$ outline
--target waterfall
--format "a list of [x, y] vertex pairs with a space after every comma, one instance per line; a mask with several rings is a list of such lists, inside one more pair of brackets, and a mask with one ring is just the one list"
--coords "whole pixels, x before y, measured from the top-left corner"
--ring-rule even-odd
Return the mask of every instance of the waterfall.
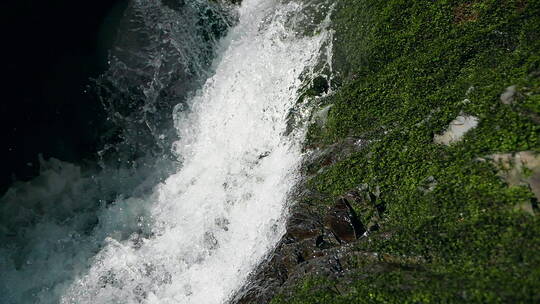
[[[132, 171], [123, 169], [107, 170], [92, 174], [83, 172], [76, 166], [55, 160], [43, 161], [42, 175], [31, 182], [18, 185], [1, 198], [23, 204], [38, 200], [48, 210], [66, 214], [64, 221], [41, 221], [25, 232], [34, 236], [24, 259], [19, 261], [9, 246], [0, 247], [0, 264], [3, 273], [1, 291], [8, 297], [7, 303], [118, 303], [224, 303], [246, 280], [251, 272], [283, 235], [290, 191], [297, 181], [304, 130], [299, 128], [286, 133], [289, 111], [302, 105], [297, 104], [301, 90], [320, 66], [320, 53], [329, 38], [324, 25], [329, 21], [318, 21], [316, 27], [306, 35], [306, 23], [314, 24], [313, 14], [327, 14], [326, 1], [312, 1], [311, 14], [303, 2], [276, 0], [244, 0], [238, 11], [238, 22], [219, 43], [211, 77], [185, 102], [175, 108], [173, 116], [178, 139], [172, 147], [181, 165], [163, 181], [151, 187], [151, 191], [140, 191], [140, 178], [132, 176]], [[127, 184], [133, 191], [117, 194]], [[104, 192], [115, 196], [108, 201], [102, 199]], [[152, 175], [147, 169], [136, 174]], [[112, 175], [122, 175], [123, 179], [112, 179]], [[96, 214], [97, 221], [89, 215]]]

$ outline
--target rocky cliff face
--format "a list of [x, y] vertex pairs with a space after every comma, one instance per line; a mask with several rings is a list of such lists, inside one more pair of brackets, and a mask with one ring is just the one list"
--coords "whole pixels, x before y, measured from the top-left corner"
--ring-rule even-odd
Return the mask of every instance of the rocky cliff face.
[[357, 0], [338, 2], [331, 19], [334, 32], [332, 93], [312, 101], [316, 105], [305, 148], [308, 153], [303, 169], [304, 181], [294, 194], [286, 235], [231, 303], [456, 303], [535, 302], [540, 300], [537, 287], [540, 280], [540, 228], [538, 216], [538, 164], [540, 145], [540, 6], [536, 1], [386, 1]]

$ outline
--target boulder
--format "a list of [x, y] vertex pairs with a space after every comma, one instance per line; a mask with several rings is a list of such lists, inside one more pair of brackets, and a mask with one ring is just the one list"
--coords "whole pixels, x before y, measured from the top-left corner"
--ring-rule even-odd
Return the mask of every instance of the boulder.
[[[488, 160], [492, 162], [500, 169], [498, 175], [510, 186], [525, 186], [529, 187], [536, 198], [537, 201], [540, 201], [540, 154], [532, 151], [522, 151], [517, 153], [495, 154], [483, 158], [482, 160]], [[531, 202], [521, 202], [516, 205], [516, 209], [520, 209], [530, 214], [534, 215], [535, 213]]]
[[434, 136], [434, 142], [438, 144], [446, 145], [448, 146], [454, 143], [461, 141], [464, 135], [469, 131], [477, 126], [479, 122], [479, 118], [469, 115], [461, 114], [454, 119], [450, 124], [446, 130], [442, 134]]
[[324, 219], [324, 224], [325, 228], [332, 232], [332, 233], [339, 243], [350, 243], [361, 237], [366, 230], [359, 220], [346, 198], [340, 198], [330, 209], [327, 213]]

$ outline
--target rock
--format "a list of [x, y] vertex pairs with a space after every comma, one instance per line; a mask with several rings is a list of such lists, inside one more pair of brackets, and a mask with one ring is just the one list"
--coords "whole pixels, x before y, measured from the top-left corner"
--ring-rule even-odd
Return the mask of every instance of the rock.
[[309, 176], [312, 174], [321, 172], [330, 166], [348, 157], [352, 154], [360, 151], [366, 148], [370, 143], [369, 141], [357, 138], [348, 137], [322, 149], [313, 149], [311, 153], [307, 157], [302, 167], [302, 172], [305, 176]]
[[287, 236], [295, 241], [299, 241], [315, 237], [321, 234], [322, 227], [316, 216], [307, 212], [299, 212], [292, 213], [287, 224]]
[[458, 116], [451, 122], [449, 126], [443, 134], [434, 136], [434, 142], [438, 144], [442, 144], [448, 146], [452, 144], [460, 141], [466, 133], [477, 126], [480, 120], [476, 117], [462, 114]]
[[345, 198], [340, 198], [337, 202], [328, 212], [324, 219], [324, 227], [331, 231], [337, 240], [341, 243], [349, 243], [354, 241], [363, 235], [366, 230], [357, 217], [353, 209]]
[[315, 123], [316, 123], [321, 127], [325, 125], [327, 121], [329, 112], [333, 105], [328, 105], [323, 108], [315, 113], [313, 117]]
[[256, 272], [252, 274], [247, 282], [227, 303], [234, 304], [269, 303], [275, 293], [284, 283], [288, 277], [287, 271], [281, 261], [281, 243], [272, 254], [258, 267]]
[[328, 93], [330, 87], [327, 79], [321, 76], [319, 76], [313, 79], [313, 87], [312, 87], [315, 92], [316, 95], [319, 96], [324, 95], [322, 94]]
[[466, 92], [466, 96], [470, 96], [476, 89], [474, 86], [470, 86], [467, 90]]
[[373, 188], [366, 184], [359, 186], [359, 191], [351, 191], [343, 197], [349, 202], [350, 206], [354, 206], [354, 210], [356, 210], [359, 217], [359, 222], [363, 225], [364, 231], [363, 233], [370, 233], [379, 230], [382, 216], [386, 208], [385, 204], [380, 199], [381, 189], [377, 186]]
[[428, 193], [434, 191], [438, 183], [434, 176], [429, 176], [429, 177], [425, 179], [422, 185], [417, 188], [424, 193]]
[[251, 274], [246, 284], [227, 302], [233, 304], [269, 303], [275, 294], [293, 287], [301, 279], [314, 274], [332, 277], [339, 277], [345, 275], [350, 268], [358, 262], [356, 259], [377, 261], [376, 255], [368, 252], [356, 252], [354, 248], [357, 242], [367, 242], [368, 238], [362, 237], [366, 230], [352, 206], [367, 213], [361, 216], [367, 218], [373, 227], [377, 226], [380, 212], [376, 204], [381, 205], [379, 197], [381, 193], [379, 187], [371, 188], [366, 184], [361, 190], [353, 191], [338, 199], [330, 206], [326, 208], [320, 208], [321, 202], [328, 198], [314, 192], [305, 192], [299, 193], [297, 198], [302, 200], [291, 208], [289, 218], [286, 225], [287, 232], [273, 252], [257, 267], [255, 272]]
[[534, 206], [533, 205], [531, 201], [523, 201], [519, 203], [517, 203], [514, 207], [514, 209], [518, 211], [520, 210], [533, 216], [535, 216]]
[[312, 210], [310, 205], [306, 203], [297, 203], [292, 209], [286, 226], [287, 232], [276, 248], [269, 256], [257, 269], [250, 277], [247, 284], [232, 297], [229, 303], [241, 304], [262, 303], [269, 303], [273, 296], [288, 279], [290, 275], [298, 265], [315, 257], [322, 256], [321, 239], [324, 238], [324, 229], [321, 216], [316, 211]]
[[503, 104], [509, 105], [514, 103], [515, 101], [516, 96], [517, 92], [517, 86], [515, 85], [513, 85], [506, 88], [504, 93], [502, 95], [501, 93], [500, 99]]
[[[536, 197], [537, 201], [540, 201], [540, 155], [532, 151], [524, 151], [510, 154], [494, 154], [485, 158], [492, 161], [501, 169], [498, 174], [511, 186], [517, 186], [524, 185], [529, 187]], [[519, 209], [522, 209], [530, 213], [531, 207], [520, 204]]]
[[531, 104], [527, 105], [527, 102], [522, 103], [518, 101], [530, 101], [534, 100], [537, 96], [538, 92], [533, 89], [529, 87], [520, 87], [518, 91], [514, 85], [507, 88], [505, 92], [501, 96], [501, 103], [508, 105], [513, 105], [513, 109], [521, 115], [527, 117], [535, 123], [540, 125], [540, 116], [537, 110], [534, 109], [534, 106], [531, 107]]

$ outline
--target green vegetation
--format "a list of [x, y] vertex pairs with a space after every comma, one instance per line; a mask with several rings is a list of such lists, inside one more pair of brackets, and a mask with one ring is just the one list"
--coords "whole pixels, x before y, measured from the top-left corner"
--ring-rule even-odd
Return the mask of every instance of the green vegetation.
[[[331, 166], [311, 166], [308, 186], [327, 199], [322, 203], [329, 203], [364, 184], [381, 190], [377, 202], [386, 206], [379, 231], [370, 235], [370, 241], [356, 243], [357, 252], [376, 252], [380, 258], [375, 261], [357, 261], [346, 280], [317, 277], [308, 277], [291, 293], [278, 296], [272, 303], [533, 303], [540, 303], [540, 219], [514, 207], [522, 202], [531, 203], [537, 209], [537, 200], [527, 186], [507, 186], [499, 176], [495, 165], [478, 159], [493, 154], [540, 150], [540, 0], [445, 0], [437, 1], [415, 0], [342, 0], [333, 17], [336, 34], [334, 64], [339, 73], [335, 94], [325, 99], [325, 105], [332, 104], [326, 125], [313, 124], [308, 133], [307, 148], [324, 148], [348, 138], [361, 139], [369, 145]], [[442, 133], [461, 112], [480, 118], [478, 127], [467, 133], [461, 142], [448, 146], [433, 144], [434, 135]], [[504, 105], [499, 96], [511, 85], [518, 86], [514, 103]]]

